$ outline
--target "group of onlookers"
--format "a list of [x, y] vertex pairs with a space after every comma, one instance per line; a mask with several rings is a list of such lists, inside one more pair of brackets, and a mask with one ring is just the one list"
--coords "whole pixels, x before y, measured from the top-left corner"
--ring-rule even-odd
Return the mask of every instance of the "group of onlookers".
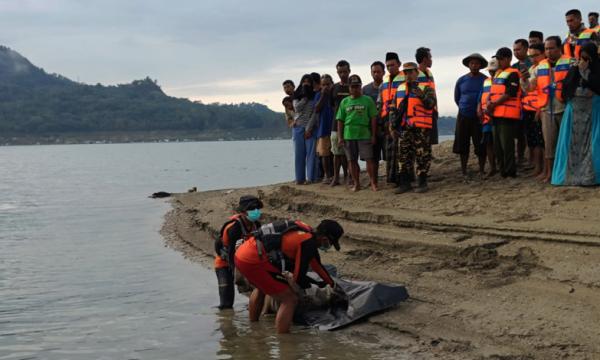
[[[585, 28], [580, 10], [570, 10], [565, 14], [569, 32], [564, 41], [558, 36], [544, 37], [540, 31], [531, 31], [528, 39], [517, 39], [512, 50], [503, 46], [489, 61], [477, 52], [468, 56], [462, 62], [470, 71], [457, 80], [454, 96], [458, 111], [453, 152], [460, 154], [462, 175], [469, 181], [468, 164], [471, 143], [478, 158], [480, 177], [485, 178], [499, 174], [503, 177], [517, 177], [517, 171], [529, 171], [540, 180], [558, 185], [591, 185], [600, 183], [600, 63], [598, 59], [598, 45], [600, 38], [597, 13], [590, 13], [588, 17], [590, 27]], [[376, 60], [371, 66], [372, 83], [364, 84], [358, 75], [351, 75], [350, 63], [342, 59], [335, 65], [339, 81], [335, 83], [331, 75], [305, 74], [296, 88], [290, 79], [282, 83], [287, 96], [283, 99], [288, 125], [292, 128], [295, 158], [296, 184], [321, 182], [334, 186], [341, 184], [340, 170], [343, 170], [343, 181], [355, 191], [360, 189], [358, 159], [365, 160], [372, 190], [377, 191], [379, 160], [386, 161], [386, 182], [397, 184], [396, 193], [405, 193], [413, 188], [412, 182], [417, 181], [416, 192], [426, 192], [431, 156], [431, 145], [437, 143], [437, 122], [438, 114], [435, 82], [431, 72], [432, 58], [430, 49], [420, 47], [415, 54], [415, 62], [401, 63], [397, 53], [386, 53], [385, 63]], [[490, 77], [480, 73], [486, 67]], [[486, 161], [491, 169], [485, 174]]]

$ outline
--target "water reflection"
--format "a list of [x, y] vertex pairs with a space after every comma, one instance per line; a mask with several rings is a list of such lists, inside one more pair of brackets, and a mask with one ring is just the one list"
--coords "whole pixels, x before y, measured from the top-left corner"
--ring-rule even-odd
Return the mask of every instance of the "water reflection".
[[351, 340], [344, 332], [323, 332], [316, 329], [295, 326], [292, 330], [292, 334], [276, 335], [273, 315], [265, 316], [257, 323], [249, 323], [247, 311], [242, 306], [233, 310], [220, 311], [216, 315], [215, 337], [221, 337], [219, 341], [220, 347], [216, 353], [216, 359], [239, 359], [246, 360], [279, 359], [368, 359], [383, 358], [381, 354], [377, 354], [368, 349], [368, 345], [355, 339]]

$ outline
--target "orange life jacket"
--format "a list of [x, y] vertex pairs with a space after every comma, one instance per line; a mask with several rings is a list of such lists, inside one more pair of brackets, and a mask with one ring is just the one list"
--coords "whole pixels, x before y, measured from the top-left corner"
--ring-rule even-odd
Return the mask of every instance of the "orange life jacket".
[[[403, 125], [405, 126], [432, 129], [433, 115], [434, 110], [425, 108], [421, 99], [416, 96], [412, 91], [408, 95], [408, 102], [406, 112], [404, 116]], [[404, 98], [406, 97], [407, 87], [407, 83], [403, 83], [397, 88], [396, 99], [396, 105], [399, 109]], [[419, 84], [419, 89], [424, 90], [426, 86], [422, 84]]]
[[491, 117], [487, 114], [485, 110], [487, 109], [487, 102], [489, 98], [492, 85], [492, 79], [491, 77], [487, 77], [484, 82], [483, 84], [483, 88], [481, 97], [480, 104], [483, 114], [483, 122], [482, 120], [483, 125], [490, 123], [491, 119]]
[[383, 82], [380, 87], [381, 109], [380, 115], [381, 119], [385, 119], [389, 113], [389, 105], [394, 101], [397, 89], [399, 85], [405, 81], [405, 75], [401, 70], [392, 80], [389, 74], [385, 77]]
[[426, 69], [426, 72], [419, 70], [417, 81], [420, 84], [426, 85], [435, 90], [435, 81], [433, 75], [429, 69]]
[[237, 224], [241, 227], [242, 235], [244, 237], [248, 235], [248, 232], [239, 213], [230, 217], [228, 221], [222, 226], [220, 233], [219, 238], [215, 243], [215, 249], [216, 253], [214, 263], [215, 270], [216, 269], [229, 267], [229, 261], [234, 259], [228, 259], [229, 246], [235, 246], [235, 242], [240, 239], [229, 239], [228, 231]]
[[[517, 120], [521, 119], [521, 90], [519, 85], [518, 88], [518, 92], [516, 97], [510, 97], [503, 103], [495, 107], [492, 116], [499, 118], [507, 118]], [[512, 68], [508, 68], [503, 70], [498, 70], [492, 82], [489, 99], [493, 102], [497, 100], [506, 93], [506, 84], [511, 73], [515, 73], [520, 76], [519, 70]]]
[[[435, 81], [432, 73], [429, 68], [424, 72], [420, 70], [419, 69], [419, 74], [417, 80], [419, 84], [422, 84], [431, 88], [435, 91], [436, 89]], [[434, 111], [437, 111], [437, 102], [435, 108], [434, 106]]]
[[[281, 236], [276, 239], [270, 239], [268, 245], [265, 240], [258, 240], [260, 229], [248, 238], [236, 252], [235, 257], [239, 260], [249, 263], [258, 264], [270, 261], [269, 253], [276, 252], [281, 252], [287, 261], [291, 262], [293, 266], [294, 279], [297, 283], [301, 272], [302, 260], [302, 244], [307, 241], [316, 241], [314, 230], [308, 225], [300, 221], [288, 221], [285, 226], [289, 226], [289, 230], [278, 230], [273, 227], [272, 231], [282, 231]], [[309, 266], [325, 281], [333, 287], [333, 281], [326, 270], [321, 264], [317, 256], [309, 260]], [[283, 264], [276, 264], [277, 268]], [[272, 224], [262, 225], [267, 227]]]
[[559, 102], [564, 102], [562, 95], [563, 82], [567, 75], [570, 67], [571, 59], [567, 56], [562, 56], [556, 63], [553, 70], [548, 59], [545, 59], [540, 62], [537, 68], [536, 75], [537, 81], [538, 107], [542, 108], [549, 104], [549, 98], [556, 98]]
[[522, 102], [523, 110], [528, 111], [535, 111], [537, 112], [539, 110], [538, 97], [537, 89], [534, 89], [523, 94]]
[[590, 38], [598, 31], [591, 29], [584, 29], [578, 36], [575, 42], [574, 47], [574, 51], [571, 50], [571, 46], [573, 45], [573, 41], [569, 33], [564, 42], [563, 48], [563, 52], [566, 57], [572, 58], [579, 59], [582, 47], [593, 39]]

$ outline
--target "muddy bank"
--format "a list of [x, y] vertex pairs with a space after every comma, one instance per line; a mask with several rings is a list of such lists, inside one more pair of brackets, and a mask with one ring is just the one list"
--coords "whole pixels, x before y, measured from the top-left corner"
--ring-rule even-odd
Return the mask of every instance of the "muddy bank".
[[337, 218], [347, 230], [340, 252], [327, 252], [323, 260], [338, 266], [340, 273], [349, 278], [401, 283], [407, 286], [412, 299], [391, 311], [372, 317], [368, 321], [341, 331], [377, 339], [380, 348], [412, 354], [414, 359], [600, 359], [600, 188], [559, 188], [541, 184], [530, 178], [475, 180], [465, 184], [459, 174], [459, 163], [447, 142], [435, 148], [429, 193], [395, 195], [387, 187], [376, 193], [366, 190], [352, 194], [342, 187], [332, 188], [322, 185], [299, 186], [284, 184], [245, 189], [175, 195], [173, 209], [167, 216], [163, 232], [169, 245], [191, 258], [210, 266], [212, 259], [212, 236], [219, 228], [241, 194], [254, 193], [264, 200], [266, 218], [299, 218], [313, 225], [325, 217]]

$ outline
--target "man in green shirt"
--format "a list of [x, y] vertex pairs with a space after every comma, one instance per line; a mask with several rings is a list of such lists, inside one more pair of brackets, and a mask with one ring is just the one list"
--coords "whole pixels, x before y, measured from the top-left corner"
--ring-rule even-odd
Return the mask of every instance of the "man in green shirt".
[[352, 191], [356, 191], [360, 190], [360, 180], [359, 182], [360, 168], [357, 162], [359, 158], [367, 162], [367, 170], [370, 180], [370, 184], [373, 191], [377, 191], [377, 181], [376, 170], [378, 166], [378, 161], [374, 158], [373, 146], [376, 142], [377, 126], [377, 108], [372, 98], [362, 94], [362, 81], [358, 75], [353, 75], [349, 77], [349, 88], [350, 96], [344, 98], [340, 104], [336, 115], [339, 143], [345, 150], [350, 169], [350, 173], [354, 183]]

